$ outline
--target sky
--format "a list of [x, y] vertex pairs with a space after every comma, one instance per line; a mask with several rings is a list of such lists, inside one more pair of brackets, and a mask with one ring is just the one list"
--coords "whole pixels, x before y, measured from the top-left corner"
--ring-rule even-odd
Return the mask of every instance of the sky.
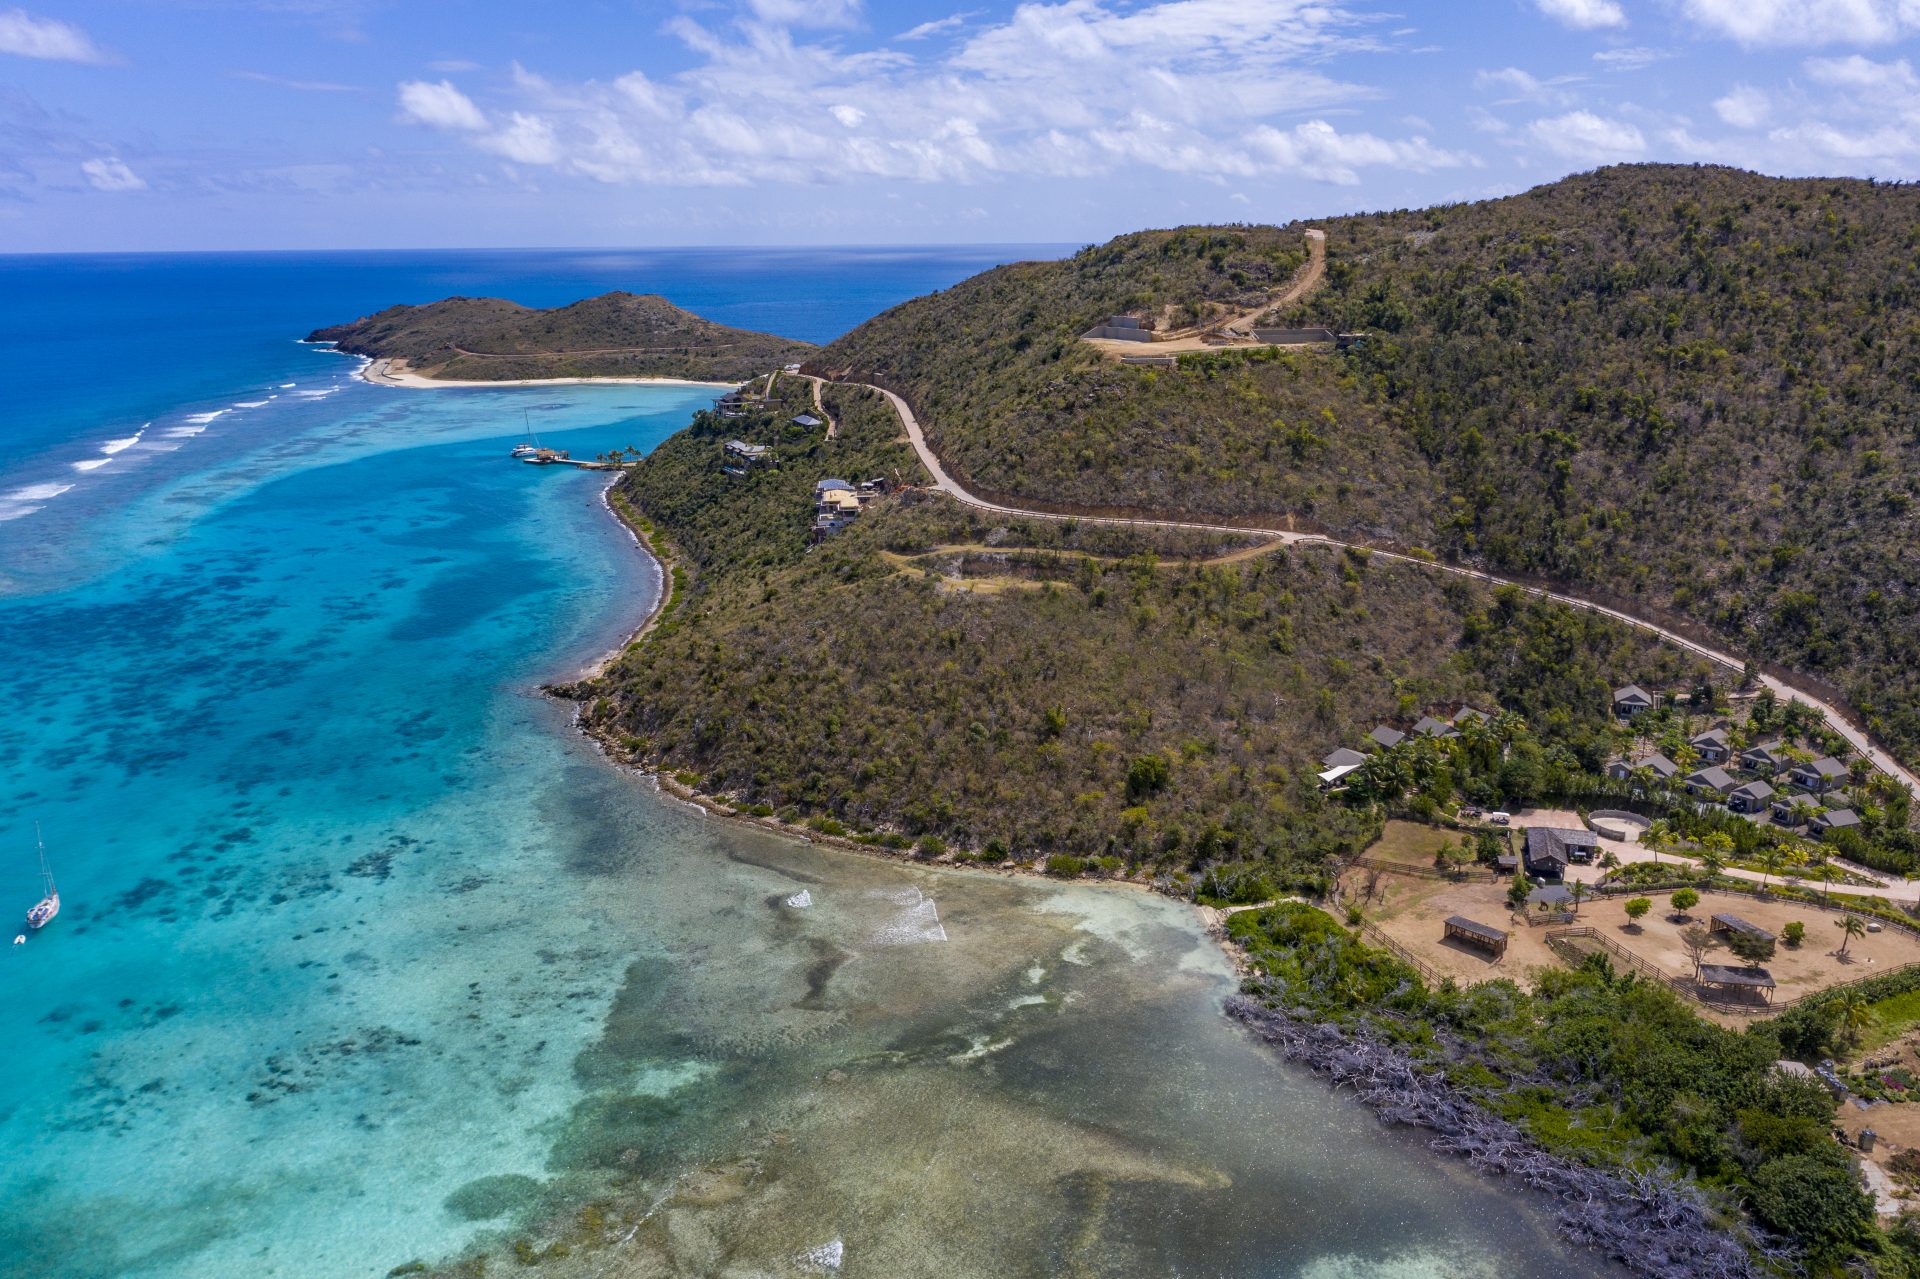
[[1616, 161], [1714, 162], [1785, 175], [1920, 177], [1920, 0], [956, 0], [374, 0], [36, 0], [24, 9], [0, 1], [0, 252], [251, 249], [1093, 242], [1145, 226], [1270, 221], [1494, 197]]

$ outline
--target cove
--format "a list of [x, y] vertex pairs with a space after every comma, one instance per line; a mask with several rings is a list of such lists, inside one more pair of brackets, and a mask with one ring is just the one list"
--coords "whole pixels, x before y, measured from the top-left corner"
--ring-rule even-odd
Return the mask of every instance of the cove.
[[341, 1279], [489, 1253], [492, 1273], [513, 1273], [512, 1246], [597, 1203], [644, 1228], [540, 1265], [542, 1274], [1555, 1276], [1610, 1273], [1564, 1248], [1518, 1188], [1481, 1181], [1276, 1061], [1219, 1014], [1233, 977], [1187, 906], [1140, 892], [935, 871], [808, 846], [714, 821], [607, 763], [536, 690], [618, 644], [646, 612], [658, 576], [599, 504], [602, 476], [514, 465], [505, 454], [530, 416], [548, 442], [581, 455], [664, 439], [711, 392], [687, 387], [584, 387], [407, 393], [364, 386], [336, 359], [289, 347], [274, 377], [298, 386], [201, 424], [221, 401], [158, 413], [138, 482], [79, 484], [0, 528], [9, 579], [0, 607], [0, 823], [19, 907], [32, 887], [32, 824], [41, 823], [67, 900], [62, 918], [0, 967], [10, 1034], [0, 1077], [0, 1272], [36, 1276]]

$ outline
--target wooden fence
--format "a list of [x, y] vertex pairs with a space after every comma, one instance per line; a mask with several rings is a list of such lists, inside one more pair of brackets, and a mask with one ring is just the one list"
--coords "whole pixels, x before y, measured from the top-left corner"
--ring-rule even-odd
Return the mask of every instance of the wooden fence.
[[1353, 858], [1349, 865], [1423, 878], [1456, 882], [1495, 882], [1499, 877], [1496, 873], [1488, 870], [1466, 867], [1454, 870], [1442, 870], [1435, 867], [1388, 861], [1363, 855]]
[[1544, 939], [1551, 950], [1571, 966], [1578, 967], [1584, 955], [1578, 942], [1590, 942], [1618, 965], [1643, 977], [1663, 984], [1680, 996], [1717, 1010], [1745, 1016], [1771, 1016], [1808, 1001], [1826, 996], [1834, 992], [1920, 967], [1920, 960], [1866, 974], [1761, 1006], [1724, 1000], [1707, 993], [1691, 979], [1670, 974], [1630, 951], [1591, 926], [1556, 930]]
[[[1783, 902], [1836, 914], [1852, 914], [1902, 932], [1920, 941], [1920, 926], [1893, 918], [1889, 914], [1787, 893], [1762, 889], [1731, 888], [1716, 884], [1711, 887], [1698, 889], [1703, 895], [1716, 894], [1772, 902]], [[1683, 887], [1699, 887], [1688, 880], [1660, 887], [1628, 886], [1612, 884], [1590, 886], [1592, 894], [1598, 896], [1656, 896]], [[1891, 899], [1885, 899], [1887, 911], [1897, 908]]]
[[1430, 987], [1436, 988], [1444, 981], [1440, 974], [1406, 947], [1389, 936], [1370, 922], [1362, 921], [1358, 929], [1368, 943], [1388, 951], [1420, 973]]

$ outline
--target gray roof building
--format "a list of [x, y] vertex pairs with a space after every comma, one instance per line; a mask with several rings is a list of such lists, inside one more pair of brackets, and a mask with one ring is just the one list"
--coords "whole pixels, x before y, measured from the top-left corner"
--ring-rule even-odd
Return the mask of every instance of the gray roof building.
[[1791, 772], [1793, 781], [1814, 790], [1825, 790], [1849, 777], [1849, 771], [1846, 765], [1833, 757], [1827, 756], [1810, 762], [1795, 765]]
[[1598, 838], [1590, 831], [1563, 828], [1529, 827], [1526, 832], [1525, 864], [1529, 873], [1549, 877], [1558, 877], [1569, 864], [1590, 862], [1598, 851]]
[[1726, 729], [1714, 728], [1698, 734], [1689, 740], [1689, 745], [1704, 758], [1716, 763], [1726, 760], [1731, 752]]
[[1631, 759], [1615, 759], [1608, 764], [1609, 775], [1624, 780], [1637, 770], [1646, 769], [1659, 781], [1670, 781], [1681, 772], [1679, 765], [1661, 753], [1653, 752]]
[[1356, 766], [1365, 763], [1367, 758], [1362, 752], [1343, 747], [1333, 751], [1321, 761], [1323, 769], [1330, 769], [1350, 765]]
[[1817, 835], [1822, 834], [1830, 830], [1856, 828], [1861, 825], [1861, 820], [1856, 812], [1851, 809], [1827, 810], [1814, 816], [1809, 825], [1810, 830]]
[[1390, 749], [1405, 740], [1406, 735], [1386, 725], [1379, 725], [1368, 734], [1369, 739], [1383, 748]]
[[1629, 684], [1613, 691], [1613, 704], [1615, 712], [1623, 717], [1629, 717], [1654, 706], [1654, 699], [1647, 691], [1634, 684]]
[[1723, 796], [1736, 789], [1739, 784], [1724, 768], [1713, 766], [1695, 772], [1686, 777], [1685, 785], [1696, 792], [1708, 791]]

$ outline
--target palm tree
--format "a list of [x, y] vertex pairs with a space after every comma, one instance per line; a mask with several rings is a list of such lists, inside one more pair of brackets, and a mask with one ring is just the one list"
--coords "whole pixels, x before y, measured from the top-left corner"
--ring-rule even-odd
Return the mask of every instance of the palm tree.
[[1846, 957], [1851, 940], [1864, 935], [1866, 931], [1864, 921], [1856, 915], [1848, 914], [1841, 920], [1833, 922], [1843, 931], [1843, 943], [1838, 953], [1842, 958]]
[[1703, 852], [1699, 860], [1701, 868], [1705, 873], [1706, 880], [1710, 881], [1719, 875], [1725, 866], [1725, 860], [1718, 851], [1709, 849]]
[[1568, 886], [1573, 902], [1573, 914], [1577, 916], [1580, 903], [1588, 893], [1587, 885], [1583, 881], [1575, 880]]
[[1760, 860], [1763, 870], [1763, 891], [1768, 885], [1769, 877], [1779, 872], [1783, 859], [1782, 854], [1778, 847], [1770, 847], [1761, 854]]
[[1658, 863], [1660, 849], [1672, 840], [1672, 827], [1664, 818], [1652, 822], [1642, 835], [1639, 842], [1651, 851], [1654, 863]]
[[1845, 1040], [1850, 1043], [1855, 1043], [1863, 1033], [1877, 1022], [1878, 1018], [1871, 1004], [1858, 989], [1845, 992], [1838, 1001], [1839, 1027]]

